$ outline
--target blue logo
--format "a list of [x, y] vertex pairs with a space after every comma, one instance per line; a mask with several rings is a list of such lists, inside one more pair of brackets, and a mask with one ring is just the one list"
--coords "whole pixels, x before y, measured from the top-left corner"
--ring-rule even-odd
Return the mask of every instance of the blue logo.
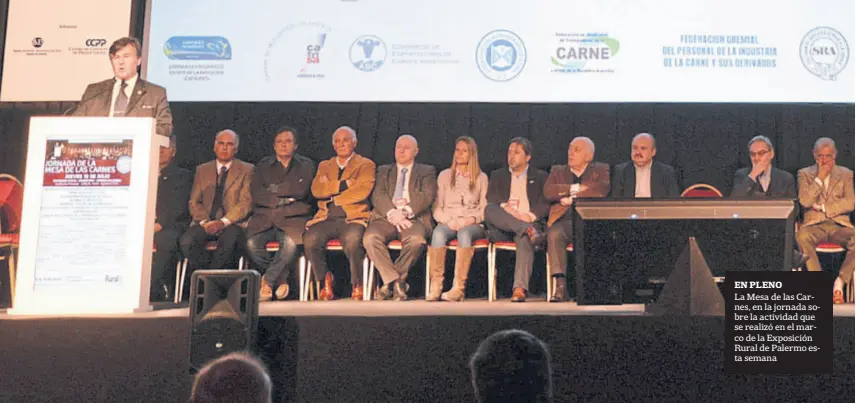
[[525, 46], [521, 38], [513, 32], [505, 30], [495, 30], [484, 36], [479, 43], [476, 50], [476, 63], [483, 75], [489, 79], [502, 82], [511, 80], [519, 74], [525, 66], [527, 54]]
[[829, 27], [817, 27], [808, 32], [803, 38], [800, 44], [800, 58], [805, 68], [811, 73], [824, 80], [832, 81], [836, 80], [838, 74], [842, 72], [848, 63], [849, 57], [849, 46], [846, 39], [841, 33], [834, 29]]
[[229, 42], [226, 38], [217, 36], [176, 36], [168, 39], [164, 46], [164, 53], [169, 59], [178, 60], [231, 60], [232, 56], [231, 46]]
[[385, 43], [377, 36], [369, 35], [363, 35], [356, 39], [350, 47], [350, 60], [353, 66], [362, 71], [367, 72], [372, 72], [382, 67], [385, 62], [387, 55], [387, 51]]

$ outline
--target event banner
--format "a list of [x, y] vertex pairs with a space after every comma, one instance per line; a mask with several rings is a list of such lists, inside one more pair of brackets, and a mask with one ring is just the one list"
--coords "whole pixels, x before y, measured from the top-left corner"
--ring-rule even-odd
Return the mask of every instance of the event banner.
[[213, 8], [207, 0], [149, 0], [145, 72], [146, 78], [167, 88], [171, 101], [347, 101], [480, 102], [790, 102], [849, 103], [854, 101], [854, 79], [849, 45], [854, 39], [853, 0], [796, 0], [787, 2], [723, 0], [665, 0], [650, 2], [631, 0], [586, 1], [578, 0], [437, 0], [429, 2], [406, 0], [284, 0], [220, 1]]
[[75, 141], [67, 139], [48, 139], [46, 147], [41, 202], [38, 243], [49, 247], [39, 247], [36, 258], [34, 287], [94, 284], [101, 286], [106, 283], [119, 287], [122, 281], [121, 275], [127, 264], [125, 256], [126, 238], [128, 231], [131, 193], [129, 188], [131, 177], [132, 140], [110, 141]]
[[79, 100], [87, 84], [113, 77], [108, 54], [109, 45], [116, 39], [129, 35], [131, 0], [9, 0], [3, 65], [2, 89], [0, 89], [0, 101], [8, 102], [55, 101], [70, 101]]

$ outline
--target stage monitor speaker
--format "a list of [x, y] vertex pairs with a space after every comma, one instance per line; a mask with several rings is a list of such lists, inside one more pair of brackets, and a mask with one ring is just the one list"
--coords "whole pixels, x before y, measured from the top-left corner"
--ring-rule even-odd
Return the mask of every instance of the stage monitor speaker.
[[255, 353], [257, 349], [257, 336], [260, 274], [252, 270], [198, 270], [191, 275], [190, 313], [190, 372], [195, 373], [212, 360], [229, 353], [241, 351]]

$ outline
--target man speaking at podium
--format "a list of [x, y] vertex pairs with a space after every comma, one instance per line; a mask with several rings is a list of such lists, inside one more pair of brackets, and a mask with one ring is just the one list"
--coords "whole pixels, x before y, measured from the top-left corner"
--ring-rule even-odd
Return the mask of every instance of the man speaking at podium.
[[113, 42], [109, 49], [109, 56], [115, 77], [100, 82], [89, 84], [71, 116], [144, 117], [152, 117], [156, 119], [156, 134], [169, 137], [173, 129], [172, 118], [166, 94], [166, 90], [162, 87], [139, 78], [137, 70], [141, 63], [141, 44], [136, 38], [124, 37]]

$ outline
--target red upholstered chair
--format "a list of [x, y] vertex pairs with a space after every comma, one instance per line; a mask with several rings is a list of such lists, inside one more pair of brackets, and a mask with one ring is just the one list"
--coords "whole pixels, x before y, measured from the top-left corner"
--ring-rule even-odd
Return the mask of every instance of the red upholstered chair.
[[[488, 301], [496, 301], [496, 278], [497, 274], [496, 267], [496, 257], [497, 251], [512, 251], [516, 252], [516, 243], [512, 241], [499, 241], [497, 242], [493, 242], [488, 253]], [[548, 292], [547, 300], [549, 300], [549, 294]], [[548, 277], [548, 282], [550, 281], [549, 276]]]
[[[425, 286], [425, 296], [426, 301], [430, 292], [430, 284], [431, 280], [429, 271], [430, 265], [430, 256], [426, 255], [426, 263]], [[488, 252], [488, 256], [490, 256], [490, 242], [486, 239], [480, 239], [473, 242], [473, 248], [476, 250], [484, 250]], [[456, 251], [459, 245], [458, 240], [454, 239], [448, 243], [447, 248], [448, 251]]]
[[[313, 277], [311, 269], [311, 263], [307, 260], [305, 265], [301, 269], [301, 281], [304, 281], [301, 285], [301, 293], [304, 297], [303, 301], [308, 301], [311, 292], [315, 291], [313, 297], [320, 294], [320, 287], [317, 283], [314, 291], [311, 285]], [[343, 251], [343, 246], [340, 240], [334, 239], [327, 242], [326, 249], [328, 251]], [[368, 257], [365, 257], [363, 261], [363, 274], [365, 279], [368, 271], [369, 263]], [[366, 290], [367, 287], [364, 287], [364, 297]]]
[[692, 198], [719, 198], [723, 197], [722, 193], [714, 186], [702, 183], [698, 183], [691, 186], [687, 188], [682, 192], [681, 197]]
[[[547, 298], [549, 302], [554, 290], [555, 285], [552, 279], [551, 272], [549, 253], [548, 252], [546, 259], [546, 268]], [[572, 243], [569, 243], [566, 248], [566, 252], [573, 252], [574, 248]]]
[[[840, 255], [846, 252], [846, 249], [842, 247], [838, 244], [829, 242], [821, 242], [816, 248], [816, 253], [833, 254]], [[846, 302], [854, 302], [854, 282], [852, 278], [850, 283], [845, 286], [845, 292]]]
[[14, 302], [16, 282], [16, 256], [19, 243], [19, 234], [21, 225], [23, 206], [23, 199], [24, 187], [21, 181], [11, 175], [5, 174], [0, 174], [0, 214], [5, 227], [0, 228], [0, 260], [6, 260], [8, 263], [8, 269], [11, 298]]

